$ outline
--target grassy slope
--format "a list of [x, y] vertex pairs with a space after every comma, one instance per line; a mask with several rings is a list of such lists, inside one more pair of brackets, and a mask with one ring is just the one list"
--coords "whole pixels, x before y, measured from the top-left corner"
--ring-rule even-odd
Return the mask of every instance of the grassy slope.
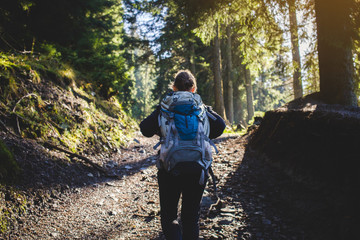
[[[71, 68], [50, 58], [39, 56], [35, 57], [23, 56], [7, 56], [3, 54], [0, 57], [0, 104], [1, 118], [10, 130], [24, 137], [36, 139], [40, 141], [50, 141], [56, 145], [60, 144], [74, 152], [80, 153], [89, 149], [84, 143], [84, 139], [92, 145], [99, 141], [99, 150], [107, 151], [118, 147], [125, 142], [134, 125], [134, 121], [126, 115], [118, 101], [114, 98], [107, 101], [96, 96], [94, 87]], [[15, 120], [18, 124], [10, 123]]]
[[[120, 103], [114, 97], [107, 101], [95, 95], [96, 86], [92, 86], [91, 81], [87, 81], [83, 74], [76, 72], [70, 67], [53, 58], [39, 55], [11, 55], [0, 53], [0, 142], [6, 136], [16, 136], [28, 139], [32, 139], [38, 142], [48, 142], [78, 154], [87, 155], [110, 154], [128, 142], [137, 125], [124, 111]], [[10, 178], [14, 178], [13, 168], [0, 175], [0, 233], [8, 231], [10, 226], [14, 219], [14, 215], [25, 212], [26, 194], [16, 188], [10, 186], [6, 183]], [[7, 159], [1, 159], [0, 165], [5, 166], [11, 165], [5, 161], [14, 161], [12, 155]], [[3, 149], [7, 145], [1, 144]], [[10, 150], [15, 148], [11, 145]], [[8, 152], [5, 148], [3, 152]]]

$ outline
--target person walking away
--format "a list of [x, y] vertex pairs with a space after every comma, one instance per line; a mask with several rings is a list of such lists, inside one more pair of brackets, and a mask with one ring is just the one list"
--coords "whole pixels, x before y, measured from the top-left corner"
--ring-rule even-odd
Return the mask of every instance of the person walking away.
[[[223, 132], [225, 128], [225, 123], [223, 119], [208, 106], [203, 104], [199, 95], [195, 93], [197, 88], [195, 78], [189, 70], [181, 70], [175, 75], [175, 79], [171, 86], [173, 92], [168, 94], [151, 114], [140, 123], [140, 129], [143, 135], [147, 137], [151, 137], [155, 135], [159, 135], [161, 140], [161, 147], [157, 164], [158, 168], [158, 181], [160, 200], [160, 210], [162, 230], [167, 240], [194, 240], [199, 238], [199, 227], [200, 205], [205, 186], [208, 178], [208, 170], [211, 164], [212, 159], [210, 146], [213, 141], [209, 140], [220, 136]], [[178, 221], [178, 205], [180, 197], [182, 197], [181, 216], [181, 227]]]

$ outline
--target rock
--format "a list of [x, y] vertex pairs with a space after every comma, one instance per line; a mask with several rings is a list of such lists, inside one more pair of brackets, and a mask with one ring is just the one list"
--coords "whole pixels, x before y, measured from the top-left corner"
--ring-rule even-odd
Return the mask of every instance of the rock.
[[55, 238], [59, 236], [59, 233], [57, 232], [51, 232], [50, 235]]
[[224, 212], [220, 213], [221, 216], [230, 217], [234, 217], [236, 216], [232, 213], [222, 213]]
[[109, 211], [108, 214], [111, 216], [116, 216], [117, 214], [117, 212], [112, 210], [113, 211]]
[[113, 161], [110, 161], [106, 163], [105, 166], [107, 168], [111, 169], [117, 167], [118, 167], [118, 163]]
[[219, 236], [213, 233], [212, 235], [211, 233], [210, 239], [221, 239]]
[[236, 211], [236, 209], [235, 208], [227, 207], [225, 208], [221, 208], [221, 210], [219, 211], [226, 213], [235, 213]]
[[105, 200], [103, 199], [102, 199], [95, 205], [102, 206], [103, 205]]

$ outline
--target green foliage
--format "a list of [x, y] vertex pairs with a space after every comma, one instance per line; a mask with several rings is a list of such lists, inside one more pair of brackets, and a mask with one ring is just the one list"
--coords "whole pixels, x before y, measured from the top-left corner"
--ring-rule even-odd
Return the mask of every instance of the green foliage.
[[223, 133], [226, 134], [231, 134], [244, 135], [246, 132], [246, 128], [242, 129], [239, 129], [237, 125], [227, 125]]
[[[186, 68], [191, 69], [191, 56], [189, 56], [191, 43], [195, 45], [195, 56], [196, 70], [195, 74], [198, 80], [199, 92], [208, 104], [214, 105], [213, 94], [208, 94], [213, 92], [213, 70], [211, 64], [213, 60], [212, 40], [215, 34], [215, 23], [217, 22], [221, 25], [220, 32], [220, 38], [225, 38], [225, 27], [230, 24], [234, 40], [233, 53], [233, 81], [239, 76], [244, 64], [251, 70], [254, 79], [257, 109], [265, 111], [279, 106], [289, 99], [289, 87], [285, 86], [288, 72], [280, 71], [277, 67], [278, 58], [287, 50], [283, 45], [283, 32], [265, 2], [244, 0], [232, 1], [211, 1], [201, 6], [201, 3], [184, 0], [180, 1], [170, 1], [161, 5], [169, 8], [164, 17], [164, 30], [162, 35], [158, 38], [158, 42], [161, 46], [159, 57], [159, 73], [154, 95], [160, 97], [159, 94], [164, 92], [177, 69]], [[225, 42], [221, 51], [225, 52]], [[227, 65], [223, 63], [224, 73]], [[237, 97], [244, 101], [243, 95]], [[262, 75], [267, 76], [265, 81]], [[241, 90], [237, 92], [245, 92]]]
[[188, 69], [194, 73], [198, 83], [198, 93], [202, 96], [205, 103], [211, 105], [213, 104], [213, 94], [209, 94], [212, 90], [212, 71], [210, 67], [211, 57], [212, 52], [210, 47], [204, 45], [201, 41], [191, 30], [196, 24], [194, 17], [192, 13], [194, 9], [199, 9], [201, 6], [200, 2], [207, 6], [207, 1], [154, 1], [150, 3], [143, 2], [139, 9], [143, 11], [152, 13], [157, 22], [161, 22], [162, 24], [155, 25], [160, 34], [154, 41], [157, 47], [156, 56], [156, 74], [155, 79], [156, 83], [152, 92], [153, 94], [154, 103], [158, 103], [161, 98], [170, 90], [167, 86], [174, 80], [174, 76], [176, 72], [182, 69]]
[[[83, 101], [84, 110], [82, 115], [74, 114], [75, 109], [71, 109], [71, 106], [64, 107], [64, 103], [57, 103], [41, 104], [42, 100], [25, 99], [18, 104], [16, 110], [16, 114], [21, 117], [19, 120], [22, 126], [21, 133], [24, 137], [41, 139], [45, 140], [58, 141], [74, 152], [84, 151], [81, 146], [83, 141], [94, 142], [100, 138], [101, 142], [107, 143], [108, 147], [104, 145], [105, 150], [113, 149], [124, 144], [127, 138], [126, 136], [130, 134], [133, 123], [124, 113], [120, 105], [116, 99], [112, 98], [111, 102], [89, 95], [76, 88], [72, 91], [87, 97], [90, 101], [89, 102]], [[117, 119], [120, 123], [115, 120], [109, 122], [109, 118]]]
[[8, 211], [4, 211], [0, 213], [0, 233], [3, 233], [7, 232], [10, 224], [8, 220], [9, 216], [10, 215]]
[[278, 58], [273, 65], [265, 65], [269, 62], [263, 62], [262, 73], [261, 71], [260, 76], [255, 79], [253, 87], [254, 97], [254, 102], [255, 110], [258, 111], [265, 112], [279, 107], [290, 101], [293, 97], [290, 90], [291, 88], [291, 83], [286, 79], [290, 79], [291, 73], [289, 67], [289, 60], [278, 56]]
[[[49, 141], [57, 144], [61, 144], [75, 152], [84, 151], [82, 143], [87, 141], [95, 146], [97, 142], [106, 151], [125, 144], [136, 125], [131, 118], [126, 115], [123, 108], [118, 99], [113, 97], [107, 100], [94, 92], [93, 84], [84, 82], [82, 75], [67, 64], [63, 64], [52, 55], [52, 57], [45, 55], [30, 56], [26, 55], [11, 55], [1, 54], [0, 60], [2, 69], [0, 91], [0, 111], [16, 119], [14, 132], [20, 133], [23, 137], [37, 139], [41, 141]], [[66, 99], [76, 99], [76, 105]], [[56, 55], [56, 51], [50, 47], [51, 52]], [[53, 83], [44, 81], [52, 80]]]
[[307, 55], [306, 53], [305, 60], [304, 70], [305, 79], [303, 82], [304, 88], [304, 92], [306, 95], [312, 93], [321, 91], [320, 90], [320, 81], [318, 59], [318, 54], [317, 50], [313, 49], [311, 52], [311, 49]]
[[135, 81], [134, 91], [135, 91], [134, 95], [136, 99], [133, 104], [132, 111], [133, 116], [138, 119], [142, 119], [151, 113], [153, 107], [155, 103], [152, 97], [152, 91], [154, 87], [155, 83], [154, 74], [155, 76], [155, 69], [153, 65], [147, 64], [149, 65], [136, 66], [134, 73]]
[[[117, 95], [121, 92], [123, 87], [128, 80], [128, 70], [123, 54], [123, 44], [122, 17], [123, 13], [121, 0], [107, 0], [103, 1], [93, 0], [81, 0], [76, 2], [68, 0], [54, 2], [41, 0], [31, 0], [27, 1], [17, 0], [13, 1], [5, 0], [0, 3], [0, 27], [1, 31], [0, 50], [15, 52], [21, 52], [24, 48], [26, 53], [34, 54], [35, 52], [42, 52], [41, 56], [47, 56], [49, 61], [59, 60], [63, 62], [67, 62], [74, 72], [82, 72], [85, 79], [98, 87], [95, 92], [108, 99], [112, 96]], [[35, 70], [34, 74], [37, 78], [39, 71], [46, 71], [50, 78], [60, 80], [59, 84], [69, 85], [73, 80], [68, 71], [60, 72], [56, 69], [43, 68], [44, 64], [32, 62], [31, 69]], [[3, 67], [12, 68], [4, 62], [0, 62]]]
[[1, 139], [0, 140], [0, 181], [6, 181], [13, 180], [16, 178], [20, 171], [20, 169], [17, 163], [14, 158], [13, 154], [12, 153]]
[[[20, 95], [26, 95], [28, 92], [24, 86], [20, 86], [21, 82], [15, 80], [18, 78], [25, 78], [36, 84], [40, 83], [41, 79], [47, 78], [64, 87], [70, 84], [74, 81], [74, 70], [66, 64], [60, 64], [58, 59], [50, 55], [35, 55], [13, 54], [6, 54], [0, 51], [0, 93], [1, 91], [0, 100], [8, 105], [9, 101], [18, 99]], [[20, 88], [22, 92], [18, 92]]]

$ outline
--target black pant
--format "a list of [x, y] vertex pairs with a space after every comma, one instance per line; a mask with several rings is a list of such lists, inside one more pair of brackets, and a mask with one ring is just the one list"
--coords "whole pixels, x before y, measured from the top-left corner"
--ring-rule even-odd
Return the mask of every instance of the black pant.
[[[205, 177], [205, 181], [203, 185], [199, 184], [201, 174], [201, 170], [196, 172], [184, 174], [175, 175], [168, 173], [164, 170], [159, 170], [158, 175], [158, 179], [160, 198], [160, 205], [161, 223], [164, 234], [167, 240], [194, 240], [199, 238], [199, 223], [200, 205], [204, 189], [206, 184], [207, 176]], [[180, 197], [182, 194], [181, 220], [182, 230], [177, 220], [178, 204]]]

